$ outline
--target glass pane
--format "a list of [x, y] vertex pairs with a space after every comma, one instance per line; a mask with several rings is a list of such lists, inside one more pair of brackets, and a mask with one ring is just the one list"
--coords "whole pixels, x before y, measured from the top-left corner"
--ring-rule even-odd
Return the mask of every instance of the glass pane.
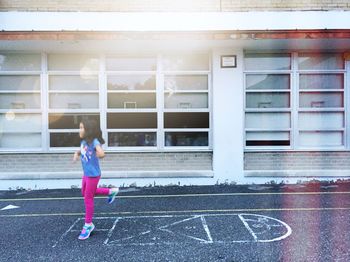
[[40, 109], [41, 105], [40, 96], [40, 94], [0, 94], [0, 109]]
[[300, 70], [304, 70], [308, 69], [315, 70], [322, 70], [343, 69], [344, 67], [344, 61], [342, 55], [343, 54], [312, 54], [308, 53], [310, 54], [299, 54], [298, 61], [298, 65]]
[[157, 62], [155, 57], [106, 57], [106, 69], [110, 71], [156, 71], [156, 68]]
[[291, 117], [290, 113], [276, 113], [272, 112], [274, 113], [246, 113], [245, 118], [245, 124], [246, 128], [264, 128], [273, 129], [290, 128], [291, 126]]
[[249, 54], [245, 54], [244, 61], [246, 70], [290, 70], [291, 68], [291, 58], [290, 54], [281, 54], [261, 53], [247, 53]]
[[300, 146], [313, 147], [319, 147], [338, 146], [343, 146], [344, 144], [343, 133], [342, 131], [328, 132], [321, 132], [317, 131], [319, 132], [300, 132], [299, 137], [299, 142]]
[[206, 132], [166, 132], [165, 135], [165, 146], [208, 146], [208, 133]]
[[129, 109], [129, 108], [133, 109], [138, 108], [156, 108], [156, 95], [155, 93], [151, 94], [147, 93], [116, 93], [114, 94], [108, 94], [108, 108], [125, 108]]
[[343, 93], [341, 92], [327, 92], [319, 93], [315, 92], [312, 92], [308, 93], [300, 93], [300, 107], [307, 108], [305, 107], [312, 108], [329, 108], [331, 107], [342, 108], [344, 104], [343, 103]]
[[333, 113], [325, 112], [308, 112], [306, 113], [299, 113], [299, 128], [306, 129], [314, 129], [316, 130], [330, 128], [342, 128], [345, 126], [344, 123], [344, 113], [342, 112], [331, 112]]
[[90, 108], [95, 109], [99, 107], [98, 94], [60, 94], [51, 93], [49, 97], [50, 99], [50, 108], [55, 109], [92, 109]]
[[49, 79], [49, 89], [52, 90], [98, 90], [98, 77], [96, 76], [50, 76]]
[[108, 76], [107, 81], [107, 86], [108, 90], [155, 90], [156, 88], [156, 83], [155, 76], [146, 76], [134, 75], [130, 75], [128, 76]]
[[79, 129], [79, 125], [82, 119], [84, 118], [88, 118], [94, 120], [98, 123], [100, 123], [100, 116], [97, 114], [61, 114], [55, 113], [57, 114], [49, 114], [49, 129]]
[[164, 100], [165, 104], [165, 108], [208, 108], [208, 94], [188, 93], [175, 93], [171, 94], [165, 94]]
[[41, 134], [39, 133], [28, 133], [24, 134], [12, 133], [0, 133], [0, 148], [17, 149], [38, 148], [42, 147], [41, 146]]
[[206, 75], [202, 75], [198, 76], [194, 75], [185, 75], [181, 76], [165, 76], [165, 91], [189, 90], [208, 90], [208, 76]]
[[289, 146], [290, 144], [290, 133], [288, 132], [272, 132], [265, 131], [261, 132], [246, 132], [246, 146]]
[[164, 127], [167, 128], [209, 128], [209, 113], [164, 113]]
[[246, 78], [246, 89], [249, 90], [254, 90], [273, 89], [277, 89], [275, 90], [284, 89], [290, 89], [290, 75], [274, 74], [276, 75], [270, 74], [266, 74], [260, 75], [262, 74], [258, 74], [254, 75], [247, 75]]
[[344, 75], [342, 74], [301, 74], [299, 80], [300, 89], [343, 89], [344, 87], [343, 82], [344, 84]]
[[41, 70], [41, 55], [39, 54], [0, 54], [0, 71], [34, 71]]
[[190, 54], [184, 54], [180, 55], [167, 55], [163, 57], [163, 70], [209, 70], [209, 59], [207, 54], [200, 54], [196, 55]]
[[111, 129], [111, 128], [115, 129], [132, 128], [157, 128], [157, 113], [108, 113], [107, 116], [107, 128]]
[[23, 131], [37, 133], [41, 133], [41, 115], [39, 114], [22, 114], [10, 113], [10, 112], [6, 114], [0, 114], [0, 133], [3, 132], [16, 132]]
[[156, 146], [156, 133], [144, 132], [122, 132], [120, 133], [109, 133], [108, 136], [108, 145], [111, 146], [123, 146], [127, 147], [134, 146]]
[[50, 147], [78, 147], [80, 146], [80, 142], [81, 140], [79, 136], [79, 133], [50, 133]]
[[289, 108], [290, 106], [290, 93], [282, 93], [284, 92], [272, 93], [267, 92], [265, 93], [247, 93], [246, 96], [246, 107], [249, 108]]
[[75, 71], [79, 71], [82, 73], [88, 74], [92, 71], [98, 71], [99, 69], [99, 60], [97, 56], [89, 55], [66, 54], [49, 54], [48, 57], [48, 69], [50, 70], [71, 71], [69, 70]]
[[0, 76], [0, 90], [4, 90], [23, 91], [40, 91], [40, 76]]

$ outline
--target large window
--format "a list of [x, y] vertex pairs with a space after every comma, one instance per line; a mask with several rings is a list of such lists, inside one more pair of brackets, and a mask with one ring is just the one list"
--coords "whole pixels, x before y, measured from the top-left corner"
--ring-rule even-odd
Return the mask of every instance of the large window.
[[14, 54], [8, 53], [6, 54], [0, 54], [0, 148], [3, 149], [27, 150], [32, 149], [41, 149], [42, 145], [42, 135], [41, 80], [41, 54]]
[[345, 76], [344, 63], [341, 54], [289, 53], [278, 54], [260, 53], [246, 53], [245, 58], [245, 144], [247, 149], [310, 149], [314, 148], [321, 149], [340, 149], [345, 147], [345, 116], [344, 83]]
[[151, 54], [135, 56], [108, 54], [78, 54], [74, 53], [58, 54], [19, 54], [0, 54], [0, 150], [31, 150], [36, 149], [40, 151], [55, 150], [70, 150], [79, 145], [79, 122], [86, 117], [93, 118], [99, 123], [106, 141], [107, 148], [111, 150], [145, 150], [210, 149], [210, 62], [208, 54]]
[[99, 101], [99, 64], [100, 60], [98, 56], [84, 55], [74, 55], [50, 54], [47, 59], [48, 63], [48, 113], [49, 145], [51, 148], [66, 147], [72, 147], [79, 146], [79, 122], [84, 116], [94, 118], [100, 123], [100, 118], [99, 114], [100, 110]]
[[205, 147], [209, 146], [209, 129], [210, 125], [209, 102], [209, 75], [210, 70], [207, 55], [188, 55], [184, 56], [176, 55], [165, 56], [163, 60], [164, 82], [164, 143], [166, 147]]

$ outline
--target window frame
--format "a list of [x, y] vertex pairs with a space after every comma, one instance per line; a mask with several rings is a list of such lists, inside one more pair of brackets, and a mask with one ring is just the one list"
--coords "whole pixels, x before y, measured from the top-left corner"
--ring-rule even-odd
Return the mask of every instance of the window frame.
[[40, 132], [24, 132], [26, 131], [5, 132], [3, 133], [16, 134], [40, 134], [41, 146], [39, 147], [29, 147], [24, 149], [18, 148], [8, 148], [0, 147], [0, 152], [36, 152], [41, 152], [45, 146], [45, 132], [44, 128], [45, 124], [44, 119], [44, 112], [43, 103], [45, 94], [43, 88], [43, 74], [42, 70], [43, 68], [42, 57], [42, 53], [32, 52], [9, 52], [3, 51], [2, 54], [31, 55], [37, 55], [40, 59], [40, 70], [32, 70], [28, 71], [24, 70], [0, 70], [0, 76], [35, 76], [39, 78], [39, 90], [0, 90], [1, 94], [40, 94], [40, 104], [39, 108], [35, 109], [0, 109], [0, 114], [5, 114], [10, 112], [15, 114], [34, 115], [40, 115], [41, 119], [41, 128]]
[[[350, 99], [347, 98], [348, 93], [347, 86], [350, 81], [348, 72], [350, 68], [350, 63], [344, 60], [344, 69], [328, 70], [330, 69], [324, 70], [319, 69], [315, 70], [299, 70], [298, 65], [298, 54], [303, 53], [317, 53], [314, 51], [283, 51], [285, 53], [289, 53], [291, 57], [291, 70], [278, 70], [278, 72], [269, 70], [243, 70], [244, 80], [244, 109], [243, 107], [244, 113], [244, 133], [243, 138], [244, 150], [245, 152], [278, 151], [343, 151], [348, 150], [350, 146], [350, 142], [347, 136], [350, 125], [347, 110], [349, 107]], [[249, 91], [247, 93], [246, 78], [247, 75], [261, 73], [259, 74], [278, 73], [282, 74], [290, 72], [290, 100], [291, 106], [290, 115], [291, 119], [290, 136], [290, 146], [246, 146], [246, 133], [251, 130], [246, 128], [246, 113], [253, 112], [255, 111], [246, 108], [246, 95]], [[321, 146], [317, 147], [303, 146], [299, 145], [300, 137], [300, 131], [305, 132], [304, 129], [299, 127], [299, 112], [343, 112], [344, 126], [343, 128], [320, 128], [306, 131], [321, 132], [333, 131], [338, 132], [343, 132], [343, 146]], [[321, 109], [300, 108], [300, 93], [310, 92], [314, 89], [305, 89], [300, 91], [299, 81], [300, 75], [305, 74], [343, 74], [343, 89], [317, 89], [316, 92], [343, 92], [343, 108], [322, 108]], [[267, 110], [265, 111], [278, 112], [288, 112], [288, 110]], [[261, 53], [261, 51], [246, 51], [249, 53]], [[341, 54], [341, 52], [334, 52], [330, 54]], [[274, 53], [284, 53], [278, 50]], [[265, 52], [268, 53], [273, 53], [271, 50]], [[324, 52], [323, 54], [328, 54], [331, 52]], [[259, 112], [263, 112], [260, 109]]]
[[[104, 148], [110, 152], [162, 152], [183, 151], [187, 152], [196, 151], [212, 151], [212, 120], [211, 81], [212, 67], [211, 55], [210, 51], [201, 51], [195, 54], [208, 56], [208, 70], [202, 71], [171, 71], [167, 72], [162, 70], [162, 61], [163, 53], [150, 53], [140, 54], [141, 57], [146, 56], [155, 56], [155, 60], [157, 66], [155, 71], [122, 71], [106, 70], [106, 57], [110, 56], [127, 58], [129, 54], [105, 53], [84, 53], [54, 52], [50, 53], [42, 52], [38, 53], [32, 52], [23, 52], [23, 54], [36, 54], [40, 55], [41, 62], [41, 66], [40, 70], [34, 71], [0, 71], [0, 75], [34, 75], [40, 77], [40, 91], [36, 90], [35, 92], [40, 92], [41, 108], [33, 110], [14, 110], [15, 113], [36, 113], [41, 114], [41, 148], [28, 148], [24, 149], [18, 148], [0, 148], [0, 153], [9, 153], [13, 152], [30, 153], [40, 152], [45, 153], [69, 153], [79, 148], [77, 147], [50, 147], [50, 133], [62, 133], [79, 132], [79, 128], [69, 128], [59, 129], [49, 128], [49, 115], [57, 113], [98, 114], [100, 117], [100, 124], [103, 136], [106, 141]], [[185, 74], [189, 75], [204, 74], [208, 76], [208, 90], [204, 90], [208, 95], [208, 108], [204, 109], [195, 109], [194, 111], [208, 112], [209, 116], [209, 128], [203, 129], [196, 129], [195, 131], [208, 133], [208, 146], [202, 147], [197, 147], [193, 146], [189, 147], [165, 147], [164, 113], [177, 110], [165, 109], [164, 100], [164, 77], [167, 73], [172, 74]], [[156, 97], [156, 107], [151, 109], [136, 109], [108, 108], [108, 93], [119, 93], [124, 91], [116, 91], [108, 90], [107, 83], [107, 79], [108, 75], [151, 75], [155, 77], [155, 82], [156, 86], [154, 90], [143, 90], [133, 91], [136, 93], [154, 93]], [[49, 54], [58, 55], [80, 55], [85, 56], [98, 57], [99, 61], [99, 66], [98, 70], [84, 72], [81, 74], [97, 77], [98, 86], [98, 90], [50, 90], [49, 82], [51, 76], [78, 76], [82, 73], [78, 70], [49, 70]], [[157, 114], [157, 128], [145, 129], [111, 129], [107, 129], [107, 114], [114, 112], [151, 112]], [[85, 93], [98, 94], [99, 107], [95, 109], [68, 109], [50, 108], [50, 94], [54, 93], [67, 94], [77, 93], [75, 94]], [[130, 132], [156, 132], [157, 146], [121, 147], [108, 146], [108, 133], [113, 131]], [[178, 129], [182, 132], [192, 132], [192, 129]], [[179, 52], [179, 55], [186, 55], [186, 52]], [[182, 111], [186, 112], [194, 110], [189, 109]], [[9, 110], [0, 110], [3, 113]], [[15, 52], [15, 54], [22, 54], [21, 52]], [[129, 57], [135, 57], [131, 53]], [[169, 129], [170, 132], [176, 129]]]

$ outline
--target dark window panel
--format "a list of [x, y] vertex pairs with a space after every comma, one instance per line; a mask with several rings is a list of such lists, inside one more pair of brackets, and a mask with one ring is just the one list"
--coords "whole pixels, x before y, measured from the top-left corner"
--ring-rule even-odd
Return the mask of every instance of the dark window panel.
[[112, 129], [136, 128], [157, 128], [157, 113], [108, 113], [107, 116], [107, 128]]
[[98, 123], [100, 123], [100, 116], [96, 114], [49, 114], [49, 129], [79, 129], [79, 125], [81, 120], [86, 117], [94, 120]]
[[209, 128], [209, 113], [205, 112], [201, 113], [165, 113], [164, 116], [164, 127], [167, 128]]

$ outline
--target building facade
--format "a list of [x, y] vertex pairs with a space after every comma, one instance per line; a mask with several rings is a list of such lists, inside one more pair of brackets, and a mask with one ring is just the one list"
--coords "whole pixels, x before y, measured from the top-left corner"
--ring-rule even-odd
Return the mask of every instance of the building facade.
[[117, 185], [177, 185], [192, 184], [292, 182], [315, 179], [346, 179], [350, 174], [349, 104], [350, 72], [350, 4], [346, 1], [176, 1], [140, 1], [7, 1], [0, 1], [0, 130], [0, 183], [2, 189], [19, 187], [46, 188], [78, 186], [82, 173], [80, 165], [72, 163], [73, 153], [79, 145], [78, 130], [80, 118], [89, 117], [99, 122], [105, 139], [106, 158], [102, 160], [103, 183]]

